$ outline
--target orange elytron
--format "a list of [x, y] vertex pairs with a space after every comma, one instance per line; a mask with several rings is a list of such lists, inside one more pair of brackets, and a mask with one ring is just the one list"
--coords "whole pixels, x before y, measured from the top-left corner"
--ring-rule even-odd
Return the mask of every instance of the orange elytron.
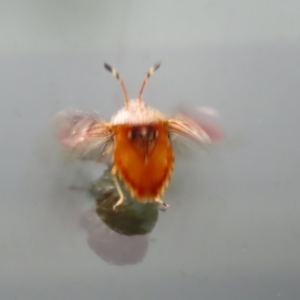
[[156, 64], [150, 68], [144, 79], [137, 99], [130, 100], [124, 83], [118, 72], [108, 64], [104, 64], [105, 68], [120, 82], [125, 98], [125, 105], [112, 118], [110, 122], [105, 121], [99, 114], [83, 112], [78, 110], [66, 110], [59, 112], [56, 116], [56, 134], [61, 143], [80, 159], [85, 159], [102, 162], [108, 154], [112, 159], [112, 170], [111, 175], [120, 197], [114, 206], [114, 209], [124, 201], [124, 195], [119, 182], [122, 181], [135, 200], [142, 202], [156, 202], [168, 206], [161, 198], [168, 185], [173, 171], [174, 161], [173, 142], [176, 135], [184, 136], [198, 142], [206, 144], [212, 142], [210, 134], [197, 123], [187, 117], [169, 118], [157, 110], [146, 105], [142, 100], [142, 95], [147, 81], [154, 72], [161, 64]]

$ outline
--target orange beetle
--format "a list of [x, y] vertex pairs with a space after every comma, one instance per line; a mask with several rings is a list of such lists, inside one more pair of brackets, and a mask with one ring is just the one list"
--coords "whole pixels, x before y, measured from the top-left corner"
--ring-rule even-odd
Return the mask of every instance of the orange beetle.
[[135, 200], [142, 202], [156, 202], [169, 207], [161, 198], [169, 183], [173, 170], [174, 162], [173, 137], [177, 135], [183, 136], [207, 145], [213, 141], [213, 136], [198, 123], [186, 116], [182, 115], [175, 118], [169, 118], [157, 110], [146, 105], [142, 100], [142, 95], [147, 81], [154, 72], [160, 67], [159, 63], [150, 68], [144, 79], [137, 99], [130, 100], [124, 82], [117, 71], [107, 64], [103, 64], [119, 82], [125, 96], [125, 106], [116, 113], [108, 123], [99, 114], [83, 112], [78, 110], [66, 110], [59, 112], [56, 116], [56, 134], [61, 144], [68, 149], [80, 159], [85, 159], [103, 162], [106, 155], [112, 155], [112, 168], [111, 175], [120, 197], [114, 206], [115, 210], [124, 200], [124, 195], [119, 183], [120, 179]]

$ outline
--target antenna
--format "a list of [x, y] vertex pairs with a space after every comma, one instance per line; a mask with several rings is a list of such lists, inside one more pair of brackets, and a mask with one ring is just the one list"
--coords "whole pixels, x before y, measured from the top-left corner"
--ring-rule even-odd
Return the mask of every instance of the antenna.
[[157, 63], [150, 68], [144, 79], [142, 83], [138, 97], [138, 101], [141, 102], [142, 100], [142, 95], [145, 87], [148, 80], [152, 75], [160, 66], [161, 62]]
[[125, 104], [128, 104], [129, 100], [129, 98], [127, 90], [123, 80], [120, 76], [116, 69], [112, 68], [111, 66], [106, 63], [104, 63], [104, 65], [105, 69], [112, 73], [113, 76], [118, 80], [120, 84], [125, 97]]

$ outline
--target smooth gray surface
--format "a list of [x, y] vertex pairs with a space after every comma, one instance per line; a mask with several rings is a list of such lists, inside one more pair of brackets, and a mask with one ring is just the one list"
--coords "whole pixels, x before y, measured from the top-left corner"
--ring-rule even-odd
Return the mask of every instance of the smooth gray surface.
[[[300, 299], [300, 277], [299, 128], [300, 29], [299, 20], [300, 3], [295, 1], [253, 1], [206, 1], [160, 1], [84, 1], [23, 1], [1, 1], [0, 19], [2, 36], [0, 40], [1, 158], [0, 263], [0, 299], [125, 299]], [[115, 266], [97, 256], [87, 244], [87, 235], [80, 222], [93, 203], [83, 192], [68, 190], [79, 167], [62, 166], [51, 132], [51, 117], [57, 111], [69, 106], [102, 112], [107, 118], [121, 106], [123, 98], [118, 84], [103, 68], [103, 62], [107, 61], [116, 67], [125, 79], [131, 96], [135, 97], [145, 72], [158, 59], [164, 63], [146, 87], [144, 100], [168, 114], [179, 104], [214, 107], [219, 113], [228, 139], [190, 159], [179, 159], [171, 185], [164, 199], [172, 205], [166, 213], [161, 213], [156, 227], [147, 240], [148, 249], [142, 262], [127, 266]]]

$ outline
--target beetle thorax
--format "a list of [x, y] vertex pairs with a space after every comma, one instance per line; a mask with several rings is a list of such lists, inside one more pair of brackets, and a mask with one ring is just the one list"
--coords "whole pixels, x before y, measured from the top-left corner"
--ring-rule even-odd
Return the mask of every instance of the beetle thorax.
[[131, 100], [121, 109], [112, 117], [111, 122], [114, 125], [119, 125], [124, 124], [133, 125], [154, 123], [159, 122], [163, 122], [167, 121], [167, 117], [157, 110], [152, 108], [148, 106], [143, 102], [137, 99], [133, 99], [135, 100]]

